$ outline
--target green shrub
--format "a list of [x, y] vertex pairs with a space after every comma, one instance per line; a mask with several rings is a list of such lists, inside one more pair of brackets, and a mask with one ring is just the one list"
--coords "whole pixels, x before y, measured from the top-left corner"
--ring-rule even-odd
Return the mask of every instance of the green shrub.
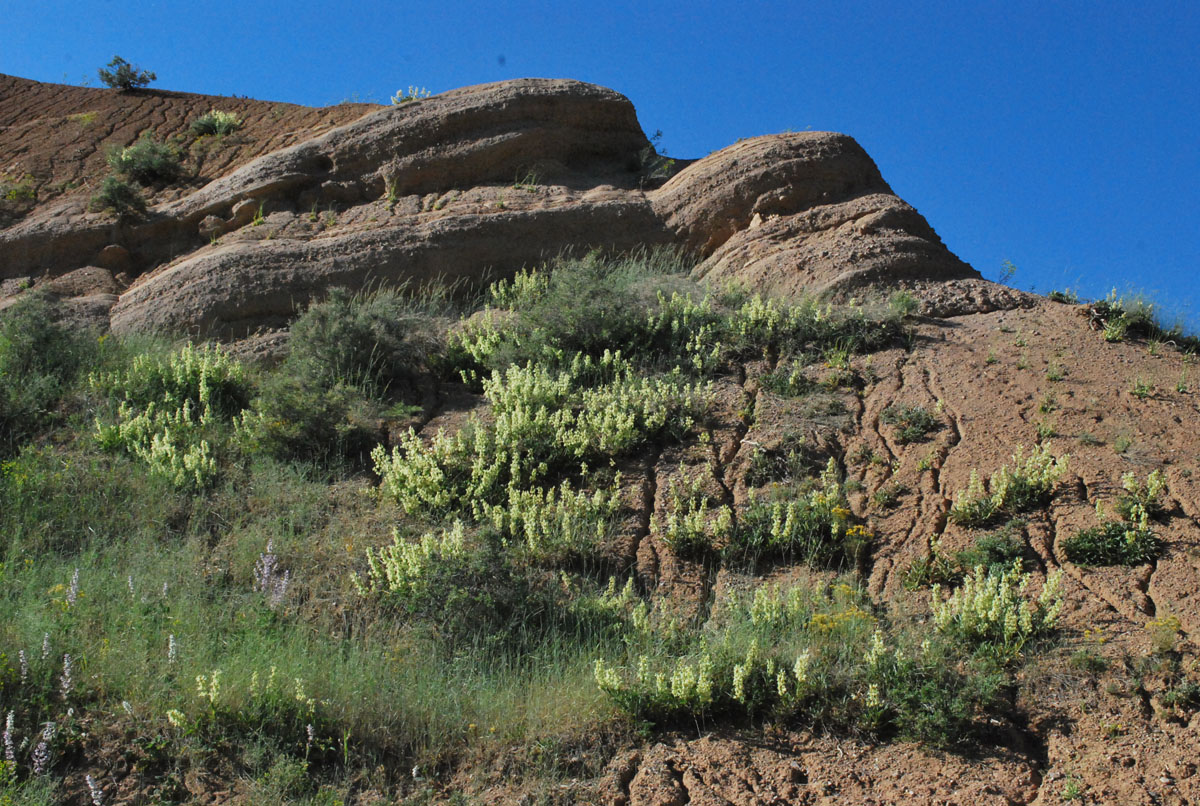
[[1013, 467], [1003, 466], [992, 475], [986, 491], [976, 471], [972, 471], [968, 487], [958, 493], [949, 513], [950, 519], [956, 523], [968, 526], [982, 526], [1001, 514], [1014, 515], [1045, 505], [1051, 498], [1058, 481], [1067, 469], [1069, 459], [1066, 455], [1057, 458], [1050, 454], [1048, 444], [1038, 446], [1026, 459], [1023, 446], [1019, 446], [1013, 456]]
[[94, 353], [94, 340], [85, 336], [78, 336], [59, 322], [58, 313], [50, 298], [38, 292], [31, 292], [22, 296], [14, 305], [0, 313], [0, 457], [12, 454], [18, 447], [56, 419], [55, 408], [73, 383], [80, 368]]
[[356, 294], [335, 287], [324, 301], [314, 303], [291, 325], [288, 364], [302, 379], [329, 390], [339, 385], [359, 390], [364, 395], [379, 397], [390, 391], [407, 391], [427, 368], [440, 346], [436, 299], [406, 295], [403, 289]]
[[235, 431], [247, 455], [263, 454], [288, 461], [311, 461], [331, 467], [344, 459], [364, 459], [378, 441], [378, 436], [358, 415], [362, 402], [358, 392], [339, 385], [326, 389], [281, 371], [267, 376], [260, 382], [257, 396], [235, 422]]
[[244, 366], [215, 345], [187, 345], [165, 356], [146, 353], [135, 356], [126, 367], [111, 371], [93, 373], [88, 380], [94, 389], [136, 407], [144, 408], [153, 404], [178, 411], [190, 404], [199, 419], [218, 418], [228, 420], [247, 407], [251, 389]]
[[453, 436], [440, 432], [427, 444], [411, 430], [389, 454], [381, 445], [371, 454], [384, 491], [411, 513], [445, 514], [468, 513], [481, 522], [493, 520], [492, 506], [512, 504], [514, 492], [542, 491], [585, 465], [597, 466], [659, 438], [683, 436], [707, 403], [707, 391], [674, 375], [652, 379], [639, 376], [622, 356], [611, 354], [596, 360], [580, 355], [563, 371], [553, 372], [543, 366], [511, 367], [484, 380], [484, 393], [492, 406], [491, 422], [474, 417]]
[[93, 388], [118, 402], [114, 424], [97, 421], [96, 441], [106, 450], [122, 449], [146, 462], [151, 471], [168, 479], [178, 488], [204, 489], [217, 478], [218, 466], [211, 439], [217, 436], [213, 428], [221, 423], [228, 423], [247, 406], [250, 390], [243, 366], [218, 349], [210, 346], [197, 349], [190, 344], [170, 356], [138, 355], [125, 369], [91, 374], [89, 382]]
[[767, 449], [757, 446], [751, 457], [751, 461], [746, 474], [746, 484], [750, 487], [760, 487], [772, 482], [793, 480], [797, 482], [821, 472], [827, 464], [828, 455], [809, 443], [801, 433], [787, 433], [776, 447]]
[[235, 113], [212, 109], [190, 123], [190, 131], [197, 136], [227, 136], [243, 126], [243, 120]]
[[168, 183], [176, 181], [182, 175], [182, 168], [177, 154], [174, 149], [156, 140], [149, 132], [145, 132], [134, 144], [120, 149], [112, 148], [107, 152], [107, 162], [112, 171], [144, 186], [159, 182]]
[[929, 412], [924, 407], [917, 405], [897, 405], [893, 404], [884, 409], [880, 415], [880, 421], [887, 425], [895, 426], [895, 439], [900, 444], [905, 444], [922, 440], [931, 432], [940, 427], [940, 422]]
[[970, 548], [957, 553], [955, 558], [960, 567], [966, 571], [982, 566], [988, 570], [1011, 567], [1013, 563], [1020, 560], [1025, 551], [1025, 543], [1019, 537], [1025, 522], [1018, 519], [1009, 522], [996, 531], [978, 536]]
[[99, 78], [104, 85], [111, 88], [127, 91], [147, 86], [157, 78], [155, 73], [139, 69], [119, 56], [115, 56], [104, 68], [97, 69]]
[[145, 199], [137, 189], [125, 181], [111, 175], [104, 178], [98, 191], [91, 198], [89, 206], [93, 211], [111, 210], [122, 221], [136, 220], [145, 214], [147, 208]]
[[705, 292], [684, 274], [688, 266], [679, 252], [659, 250], [608, 261], [594, 253], [581, 260], [562, 260], [539, 271], [520, 273], [491, 287], [488, 310], [454, 334], [452, 344], [460, 364], [470, 369], [489, 371], [532, 361], [561, 365], [578, 353], [598, 357], [606, 351], [619, 351], [638, 366], [651, 370], [673, 369], [703, 376], [717, 372], [733, 357], [764, 354], [794, 356], [837, 349], [846, 355], [895, 343], [903, 333], [901, 318], [887, 311], [872, 311], [856, 306], [837, 308], [806, 299], [794, 304], [731, 292], [719, 295]]
[[1131, 523], [1109, 520], [1100, 526], [1088, 528], [1065, 540], [1063, 546], [1066, 558], [1079, 565], [1134, 565], [1151, 562], [1162, 553], [1162, 541], [1150, 530]]
[[1152, 562], [1161, 554], [1164, 546], [1162, 540], [1151, 530], [1149, 512], [1139, 503], [1134, 503], [1123, 509], [1119, 508], [1125, 521], [1109, 521], [1105, 519], [1098, 501], [1096, 510], [1102, 525], [1082, 530], [1064, 541], [1063, 547], [1066, 558], [1079, 565], [1134, 565]]

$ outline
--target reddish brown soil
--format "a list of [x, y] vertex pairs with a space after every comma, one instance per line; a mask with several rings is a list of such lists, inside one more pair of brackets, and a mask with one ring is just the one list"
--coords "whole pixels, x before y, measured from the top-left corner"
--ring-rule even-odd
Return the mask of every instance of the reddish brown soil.
[[[154, 203], [180, 196], [262, 155], [302, 141], [357, 118], [378, 106], [358, 103], [316, 108], [231, 97], [201, 95], [148, 88], [131, 92], [42, 83], [0, 74], [0, 179], [17, 181], [30, 176], [40, 204], [68, 195], [88, 197], [107, 173], [106, 148], [129, 146], [147, 131], [180, 145], [189, 181], [151, 198]], [[235, 113], [244, 120], [242, 129], [223, 138], [176, 134], [188, 131], [191, 122], [212, 109]]]

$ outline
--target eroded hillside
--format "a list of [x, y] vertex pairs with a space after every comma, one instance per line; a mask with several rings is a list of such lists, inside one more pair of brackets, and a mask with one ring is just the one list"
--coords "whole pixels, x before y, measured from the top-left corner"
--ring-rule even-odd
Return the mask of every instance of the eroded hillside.
[[[754, 138], [682, 166], [654, 156], [626, 98], [579, 82], [530, 80], [470, 88], [383, 109], [303, 110], [248, 101], [51, 87], [5, 78], [0, 164], [20, 166], [37, 190], [0, 231], [0, 424], [0, 561], [6, 583], [0, 632], [0, 710], [8, 716], [4, 794], [17, 802], [460, 803], [1188, 803], [1200, 798], [1200, 672], [1195, 636], [1200, 628], [1200, 423], [1193, 339], [1156, 328], [1134, 302], [1055, 302], [986, 282], [947, 250], [921, 216], [892, 193], [867, 155], [848, 136], [813, 132]], [[127, 147], [149, 127], [184, 151], [192, 178], [147, 186], [147, 212], [129, 218], [86, 208], [88, 191], [54, 184], [100, 181], [105, 142]], [[214, 108], [238, 112], [246, 127], [222, 139], [186, 138], [192, 117]], [[87, 107], [126, 117], [94, 133]]]

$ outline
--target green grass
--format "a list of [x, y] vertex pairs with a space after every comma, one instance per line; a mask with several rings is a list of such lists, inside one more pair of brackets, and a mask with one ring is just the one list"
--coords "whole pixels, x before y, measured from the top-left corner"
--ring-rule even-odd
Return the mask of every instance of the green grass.
[[[635, 259], [563, 261], [493, 288], [486, 311], [459, 310], [444, 296], [392, 291], [355, 295], [336, 292], [299, 314], [286, 359], [271, 367], [247, 367], [211, 346], [75, 333], [55, 323], [52, 301], [32, 295], [0, 316], [0, 381], [7, 427], [0, 455], [0, 696], [22, 741], [54, 721], [49, 777], [32, 775], [34, 741], [22, 744], [1, 795], [27, 804], [82, 796], [52, 790], [77, 778], [83, 733], [120, 740], [165, 803], [189, 797], [182, 782], [202, 768], [225, 780], [241, 779], [259, 802], [327, 803], [363, 781], [402, 798], [413, 790], [412, 768], [444, 771], [506, 753], [539, 754], [526, 776], [576, 776], [573, 748], [629, 740], [648, 723], [756, 726], [767, 720], [952, 745], [971, 740], [984, 718], [1003, 719], [1009, 671], [982, 652], [916, 624], [890, 622], [853, 580], [796, 582], [796, 591], [767, 591], [750, 575], [756, 565], [803, 564], [853, 573], [870, 551], [870, 531], [850, 513], [843, 468], [794, 432], [756, 458], [753, 503], [736, 505], [713, 468], [702, 460], [665, 485], [648, 527], [671, 560], [728, 572], [746, 598], [719, 601], [708, 618], [682, 615], [677, 602], [637, 586], [618, 552], [634, 522], [629, 469], [658, 452], [709, 450], [714, 378], [728, 380], [741, 360], [764, 355], [788, 363], [819, 354], [844, 369], [855, 354], [904, 341], [894, 312], [777, 301], [696, 287], [676, 254], [656, 253]], [[462, 416], [456, 433], [410, 432], [411, 412], [458, 373], [482, 393], [488, 410]], [[677, 684], [667, 690], [637, 672], [641, 657]], [[703, 694], [695, 676], [707, 651], [714, 688]], [[71, 686], [63, 686], [64, 655], [70, 655]], [[1153, 498], [1150, 480], [1129, 494]], [[806, 650], [813, 665], [795, 671]]]

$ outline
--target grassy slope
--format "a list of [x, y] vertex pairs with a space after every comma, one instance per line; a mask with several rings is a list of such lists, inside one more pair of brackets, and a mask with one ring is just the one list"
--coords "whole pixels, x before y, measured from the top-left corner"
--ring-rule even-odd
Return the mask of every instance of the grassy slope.
[[[0, 336], [6, 436], [0, 492], [0, 710], [13, 713], [14, 763], [6, 766], [4, 796], [20, 803], [53, 802], [55, 788], [81, 793], [83, 770], [110, 786], [171, 802], [187, 800], [198, 770], [256, 802], [335, 802], [373, 792], [395, 798], [418, 797], [454, 770], [492, 757], [520, 758], [528, 784], [598, 774], [614, 748], [634, 742], [637, 731], [698, 723], [710, 726], [815, 725], [883, 740], [899, 736], [951, 747], [969, 746], [1012, 711], [1010, 683], [1053, 628], [1055, 597], [1022, 593], [1001, 536], [912, 575], [914, 588], [938, 580], [956, 596], [931, 619], [908, 619], [858, 586], [870, 563], [869, 525], [850, 513], [841, 457], [793, 443], [756, 462], [746, 480], [751, 498], [735, 499], [708, 463], [691, 464], [639, 515], [634, 475], [643, 457], [673, 450], [705, 452], [714, 432], [755, 415], [722, 405], [718, 389], [764, 360], [763, 386], [781, 400], [817, 401], [825, 414], [865, 382], [852, 357], [907, 340], [901, 312], [769, 304], [731, 290], [711, 297], [691, 283], [677, 258], [660, 254], [614, 263], [590, 258], [519, 278], [492, 291], [488, 311], [451, 327], [458, 312], [439, 299], [334, 297], [311, 310], [294, 330], [291, 357], [275, 370], [248, 370], [212, 356], [185, 372], [174, 344], [71, 337], [32, 302]], [[455, 388], [460, 373], [487, 415], [459, 420], [461, 442], [396, 437], [436, 412], [412, 413], [431, 388]], [[1016, 493], [971, 508], [992, 523], [1044, 505], [1058, 477], [1044, 465], [1015, 467]], [[703, 578], [735, 581], [698, 599], [665, 582], [652, 588], [638, 572], [637, 543], [643, 540]], [[912, 442], [936, 427], [928, 412], [895, 411], [892, 424]], [[953, 602], [999, 601], [991, 618], [970, 619]], [[35, 774], [35, 750], [49, 721], [47, 776]], [[122, 753], [135, 770], [115, 785], [111, 770]], [[383, 421], [393, 443], [368, 460]]]

